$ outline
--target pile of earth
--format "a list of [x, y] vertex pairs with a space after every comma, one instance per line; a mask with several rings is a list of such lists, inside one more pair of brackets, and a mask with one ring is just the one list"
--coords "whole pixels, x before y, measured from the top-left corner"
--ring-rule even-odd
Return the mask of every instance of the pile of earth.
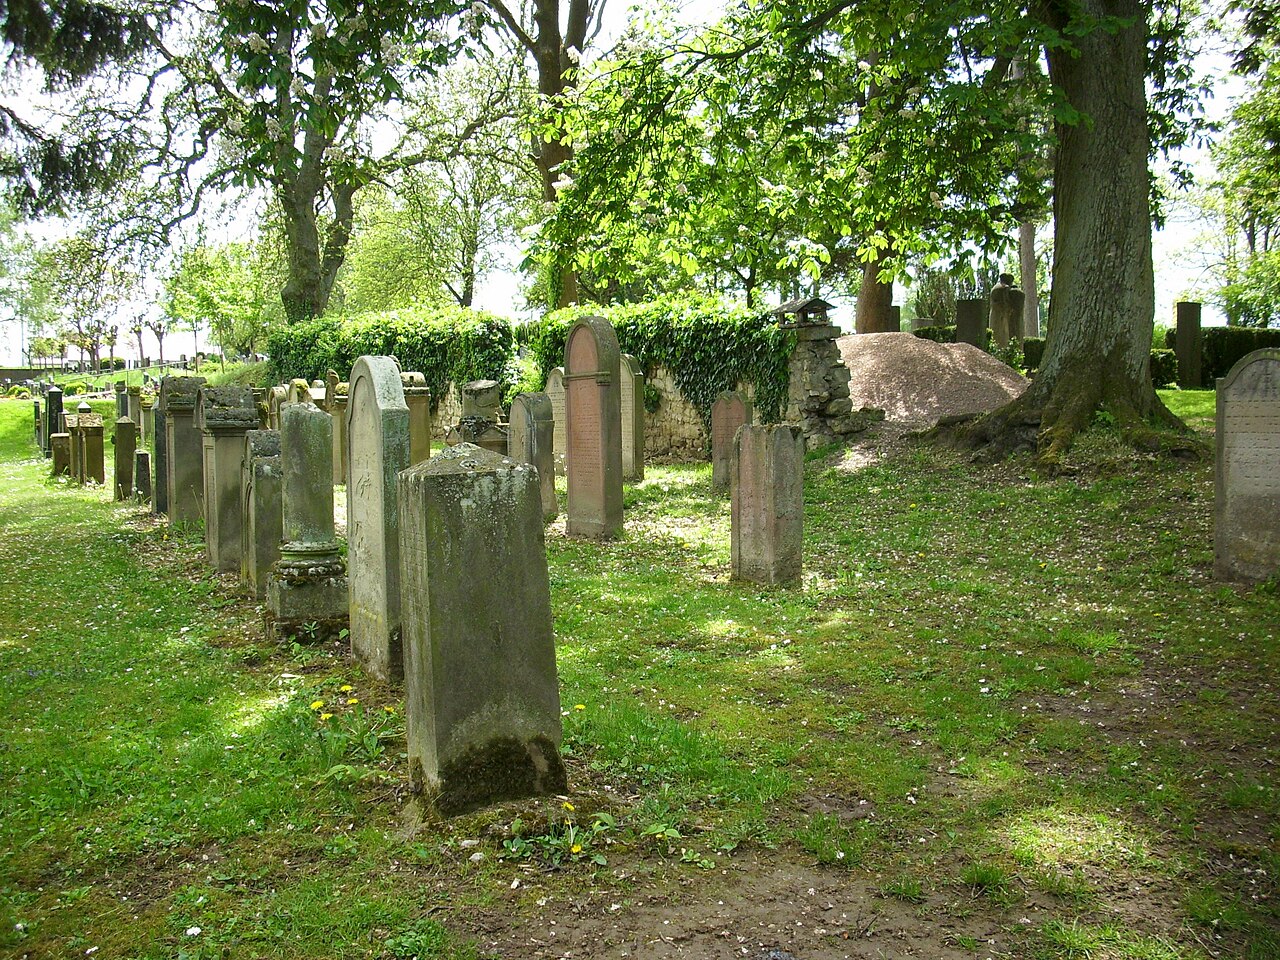
[[842, 360], [851, 372], [850, 393], [854, 409], [869, 407], [883, 409], [888, 420], [935, 424], [944, 417], [989, 412], [1020, 396], [1029, 381], [1006, 364], [970, 344], [941, 344], [906, 333], [880, 333], [843, 336], [837, 340]]

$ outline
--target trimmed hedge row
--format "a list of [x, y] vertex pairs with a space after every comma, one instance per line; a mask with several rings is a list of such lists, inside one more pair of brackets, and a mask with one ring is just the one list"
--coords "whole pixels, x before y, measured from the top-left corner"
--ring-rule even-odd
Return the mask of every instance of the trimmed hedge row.
[[765, 422], [777, 422], [784, 412], [789, 380], [789, 359], [794, 347], [794, 334], [780, 328], [770, 314], [727, 306], [711, 300], [677, 299], [630, 305], [573, 307], [555, 311], [538, 322], [518, 329], [516, 338], [534, 359], [541, 381], [535, 388], [540, 390], [550, 369], [564, 364], [565, 339], [572, 323], [583, 316], [600, 315], [609, 320], [616, 330], [622, 351], [634, 356], [647, 372], [660, 365], [670, 372], [683, 395], [699, 410], [705, 423], [709, 425], [711, 407], [720, 392], [733, 389], [739, 381], [755, 383], [755, 406]]
[[271, 374], [278, 381], [300, 376], [310, 380], [322, 378], [331, 367], [346, 379], [356, 359], [364, 355], [395, 356], [403, 370], [423, 372], [435, 406], [451, 381], [459, 384], [480, 379], [505, 380], [506, 367], [515, 349], [510, 321], [489, 313], [454, 307], [409, 309], [344, 317], [328, 317], [277, 329], [269, 336], [267, 344]]
[[[1177, 374], [1177, 366], [1176, 355], [1170, 350], [1151, 350], [1151, 369], [1153, 385], [1158, 389], [1176, 382]], [[1043, 359], [1046, 341], [1042, 338], [1023, 338], [1023, 353], [1025, 369], [1029, 371], [1037, 370]], [[916, 336], [923, 336], [934, 341], [947, 343], [954, 342], [954, 327], [933, 327], [916, 331]], [[949, 331], [951, 339], [943, 339]], [[939, 333], [929, 334], [931, 330]]]
[[[1234, 365], [1242, 358], [1255, 350], [1280, 347], [1280, 329], [1237, 327], [1230, 326], [1220, 327], [1202, 327], [1201, 334], [1201, 361], [1203, 385], [1212, 388], [1216, 379], [1226, 376]], [[1176, 328], [1169, 328], [1165, 334], [1166, 346], [1171, 350], [1176, 349]]]
[[[936, 325], [912, 330], [915, 336], [935, 342], [952, 344], [956, 342], [956, 325]], [[993, 330], [986, 328], [986, 344], [982, 349], [991, 352], [994, 336]]]

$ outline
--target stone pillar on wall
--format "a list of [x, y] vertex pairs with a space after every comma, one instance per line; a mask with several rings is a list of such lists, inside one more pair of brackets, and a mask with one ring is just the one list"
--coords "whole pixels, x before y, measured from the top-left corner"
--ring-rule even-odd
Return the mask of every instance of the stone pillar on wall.
[[789, 365], [790, 378], [786, 421], [797, 426], [804, 435], [807, 450], [834, 443], [866, 428], [868, 416], [853, 412], [849, 391], [850, 373], [842, 361], [835, 340], [842, 332], [835, 325], [796, 325], [797, 344]]

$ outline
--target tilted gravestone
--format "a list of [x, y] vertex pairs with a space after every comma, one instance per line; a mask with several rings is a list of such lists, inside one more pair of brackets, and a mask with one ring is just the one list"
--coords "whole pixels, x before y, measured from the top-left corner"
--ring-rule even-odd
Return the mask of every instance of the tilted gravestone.
[[552, 433], [553, 427], [551, 399], [544, 393], [526, 393], [517, 395], [512, 402], [508, 426], [508, 456], [515, 461], [532, 465], [538, 472], [544, 520], [553, 520], [558, 514], [558, 504], [556, 499]]
[[461, 417], [482, 417], [496, 423], [500, 421], [502, 396], [501, 385], [495, 380], [478, 380], [463, 384], [461, 390]]
[[116, 421], [113, 439], [114, 449], [114, 500], [119, 501], [127, 501], [132, 499], [134, 491], [134, 469], [137, 446], [137, 426], [131, 418], [126, 417]]
[[637, 482], [644, 480], [644, 446], [645, 424], [644, 393], [645, 378], [637, 360], [632, 355], [622, 354], [620, 358], [620, 413], [623, 480]]
[[205, 382], [204, 377], [166, 377], [161, 380], [160, 404], [164, 414], [166, 437], [165, 452], [167, 488], [167, 516], [172, 524], [194, 522], [202, 518], [202, 501], [204, 489], [203, 438], [194, 426], [194, 415], [198, 392]]
[[338, 637], [348, 626], [348, 584], [335, 533], [332, 476], [332, 418], [310, 402], [283, 405], [281, 409], [282, 523], [283, 529], [280, 557], [267, 579], [267, 636], [277, 641], [290, 638], [324, 642]]
[[623, 530], [621, 428], [619, 380], [620, 353], [614, 329], [601, 317], [585, 317], [573, 324], [567, 337], [565, 374], [567, 434], [566, 466], [567, 474], [567, 533], [572, 536], [607, 538], [619, 535]]
[[544, 391], [552, 403], [553, 427], [553, 456], [556, 474], [560, 476], [565, 475], [565, 458], [567, 447], [564, 370], [562, 367], [555, 367], [548, 373]]
[[259, 418], [251, 387], [242, 386], [206, 387], [199, 390], [194, 424], [202, 433], [202, 442], [206, 555], [212, 566], [219, 571], [239, 571], [241, 558], [242, 494], [242, 465], [246, 432], [258, 428]]
[[373, 676], [385, 681], [399, 679], [403, 674], [400, 603], [399, 524], [397, 474], [410, 465], [409, 415], [399, 368], [394, 358], [365, 356], [356, 360], [349, 383], [347, 417], [348, 459], [347, 505], [348, 573], [350, 584], [350, 636], [353, 655]]
[[731, 561], [733, 578], [769, 585], [791, 583], [800, 580], [802, 569], [803, 521], [803, 470], [805, 446], [803, 435], [790, 425], [754, 426], [740, 427], [735, 437], [731, 487]]
[[245, 434], [242, 466], [242, 512], [240, 577], [242, 586], [249, 595], [260, 598], [265, 595], [268, 575], [279, 558], [283, 531], [282, 498], [282, 470], [279, 432], [271, 430], [251, 430]]
[[541, 501], [534, 469], [464, 442], [399, 475], [399, 494], [408, 754], [411, 780], [443, 814], [459, 813], [500, 800], [567, 791], [566, 771], [559, 755], [561, 723]]
[[1280, 572], [1280, 349], [1265, 349], [1252, 352], [1236, 363], [1226, 377], [1217, 382], [1215, 506], [1215, 576], [1226, 581], [1261, 581]]
[[738, 428], [751, 423], [753, 416], [753, 404], [736, 391], [724, 391], [716, 398], [711, 411], [711, 438], [712, 486], [714, 490], [729, 491], [734, 441]]

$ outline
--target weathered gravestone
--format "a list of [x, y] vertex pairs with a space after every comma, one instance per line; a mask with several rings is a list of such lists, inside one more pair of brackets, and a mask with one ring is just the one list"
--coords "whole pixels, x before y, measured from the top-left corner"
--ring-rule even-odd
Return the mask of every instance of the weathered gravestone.
[[289, 387], [284, 385], [277, 385], [270, 388], [266, 396], [267, 418], [267, 425], [268, 429], [278, 430], [280, 425], [280, 408], [285, 402], [289, 402]]
[[731, 564], [733, 578], [769, 585], [791, 583], [800, 580], [802, 569], [803, 521], [803, 470], [805, 446], [803, 435], [790, 425], [747, 426], [740, 427], [735, 437], [731, 489]]
[[142, 408], [141, 385], [127, 387], [127, 400], [128, 418], [136, 425], [140, 425], [142, 421]]
[[461, 391], [461, 417], [482, 417], [498, 424], [501, 418], [501, 387], [498, 382], [491, 380], [478, 380], [463, 384]]
[[1021, 344], [1022, 338], [1022, 319], [1025, 297], [1024, 292], [1017, 288], [1012, 274], [1001, 273], [990, 295], [990, 325], [995, 343], [1001, 348], [1007, 347], [1011, 339]]
[[206, 387], [199, 390], [194, 426], [202, 432], [202, 442], [206, 555], [212, 566], [219, 571], [236, 571], [240, 570], [242, 531], [242, 462], [245, 450], [245, 434], [259, 426], [259, 418], [251, 388], [243, 386]]
[[348, 455], [347, 510], [348, 563], [350, 586], [350, 635], [353, 654], [372, 675], [387, 682], [404, 676], [401, 638], [398, 487], [397, 474], [410, 465], [409, 415], [399, 368], [392, 357], [359, 357], [353, 368], [349, 384], [347, 418]]
[[203, 438], [194, 426], [194, 414], [199, 390], [205, 383], [204, 377], [166, 377], [161, 380], [160, 403], [164, 414], [166, 434], [165, 453], [167, 481], [167, 516], [172, 524], [194, 522], [202, 518], [202, 500], [204, 488], [203, 449]]
[[553, 520], [558, 514], [558, 504], [556, 499], [552, 433], [553, 422], [551, 401], [545, 393], [527, 393], [517, 395], [512, 402], [508, 426], [508, 456], [515, 461], [532, 465], [538, 472], [544, 520]]
[[334, 422], [334, 464], [333, 481], [335, 485], [345, 484], [347, 480], [347, 397], [348, 383], [336, 381], [336, 374], [331, 370], [327, 394], [329, 401], [329, 410]]
[[78, 415], [74, 412], [63, 414], [61, 418], [68, 438], [68, 461], [69, 465], [68, 476], [74, 482], [82, 484], [84, 480], [83, 461], [83, 436], [78, 427]]
[[335, 533], [332, 476], [332, 425], [330, 416], [309, 402], [282, 405], [280, 439], [281, 450], [283, 536], [279, 558], [267, 581], [267, 633], [275, 642], [288, 638], [324, 641], [335, 639], [348, 627], [348, 584]]
[[153, 460], [152, 467], [154, 480], [152, 488], [152, 512], [156, 514], [168, 515], [168, 486], [167, 421], [158, 397], [152, 408], [152, 444]]
[[114, 384], [114, 396], [116, 407], [115, 420], [126, 418], [129, 414], [128, 409], [128, 386], [126, 381], [119, 381]]
[[567, 791], [566, 773], [559, 754], [561, 722], [540, 492], [532, 468], [465, 442], [399, 475], [399, 492], [408, 757], [412, 782], [445, 814], [460, 813], [495, 801]]
[[245, 434], [242, 470], [241, 584], [249, 595], [260, 598], [265, 595], [268, 575], [279, 558], [283, 531], [282, 496], [282, 469], [279, 431], [251, 430]]
[[563, 367], [555, 367], [548, 373], [544, 391], [551, 401], [553, 420], [553, 456], [556, 475], [565, 476], [565, 458], [567, 447], [567, 427], [564, 374]]
[[425, 461], [431, 457], [432, 429], [430, 405], [431, 395], [423, 373], [410, 371], [401, 374], [401, 379], [405, 403], [408, 409], [409, 437], [409, 463], [413, 464]]
[[620, 375], [619, 387], [622, 460], [623, 480], [637, 482], [644, 480], [644, 446], [645, 424], [644, 393], [645, 378], [637, 360], [631, 355], [621, 354], [619, 367]]
[[151, 471], [151, 453], [146, 450], [136, 450], [134, 469], [135, 495], [139, 502], [145, 503], [151, 500], [153, 493]]
[[94, 413], [87, 402], [82, 402], [78, 405], [76, 418], [80, 441], [80, 483], [92, 482], [101, 485], [105, 485], [105, 464], [104, 423], [102, 415]]
[[55, 434], [65, 432], [61, 419], [63, 412], [63, 391], [55, 386], [49, 389], [45, 397], [45, 422], [42, 436], [44, 441], [43, 448], [44, 456], [51, 457], [51, 437]]
[[1226, 377], [1217, 382], [1215, 508], [1215, 576], [1226, 581], [1261, 581], [1280, 572], [1280, 349], [1265, 349], [1252, 352], [1236, 363]]
[[739, 427], [752, 423], [753, 404], [736, 391], [723, 391], [712, 405], [711, 422], [712, 486], [714, 490], [729, 491], [735, 437]]
[[114, 500], [119, 501], [127, 501], [132, 499], [134, 490], [134, 469], [137, 446], [137, 426], [131, 418], [126, 417], [116, 421], [113, 439], [114, 449]]
[[42, 452], [44, 448], [42, 432], [43, 426], [41, 404], [40, 399], [33, 399], [34, 415], [34, 441]]
[[956, 342], [970, 344], [981, 349], [985, 349], [987, 324], [987, 300], [980, 298], [956, 300]]
[[1202, 345], [1202, 304], [1198, 302], [1184, 302], [1175, 303], [1175, 350], [1178, 370], [1177, 379], [1178, 385], [1184, 389], [1200, 389], [1203, 384], [1201, 355]]
[[71, 436], [66, 433], [53, 434], [51, 441], [52, 465], [51, 476], [71, 476], [70, 452], [71, 448]]
[[144, 445], [154, 446], [153, 439], [155, 435], [154, 419], [155, 414], [153, 401], [149, 398], [142, 398], [139, 423], [140, 431], [139, 444]]
[[567, 336], [565, 356], [567, 439], [566, 462], [568, 495], [566, 531], [569, 535], [597, 538], [618, 536], [623, 530], [621, 429], [619, 379], [620, 353], [615, 332], [607, 321], [599, 317], [585, 317], [574, 323]]

